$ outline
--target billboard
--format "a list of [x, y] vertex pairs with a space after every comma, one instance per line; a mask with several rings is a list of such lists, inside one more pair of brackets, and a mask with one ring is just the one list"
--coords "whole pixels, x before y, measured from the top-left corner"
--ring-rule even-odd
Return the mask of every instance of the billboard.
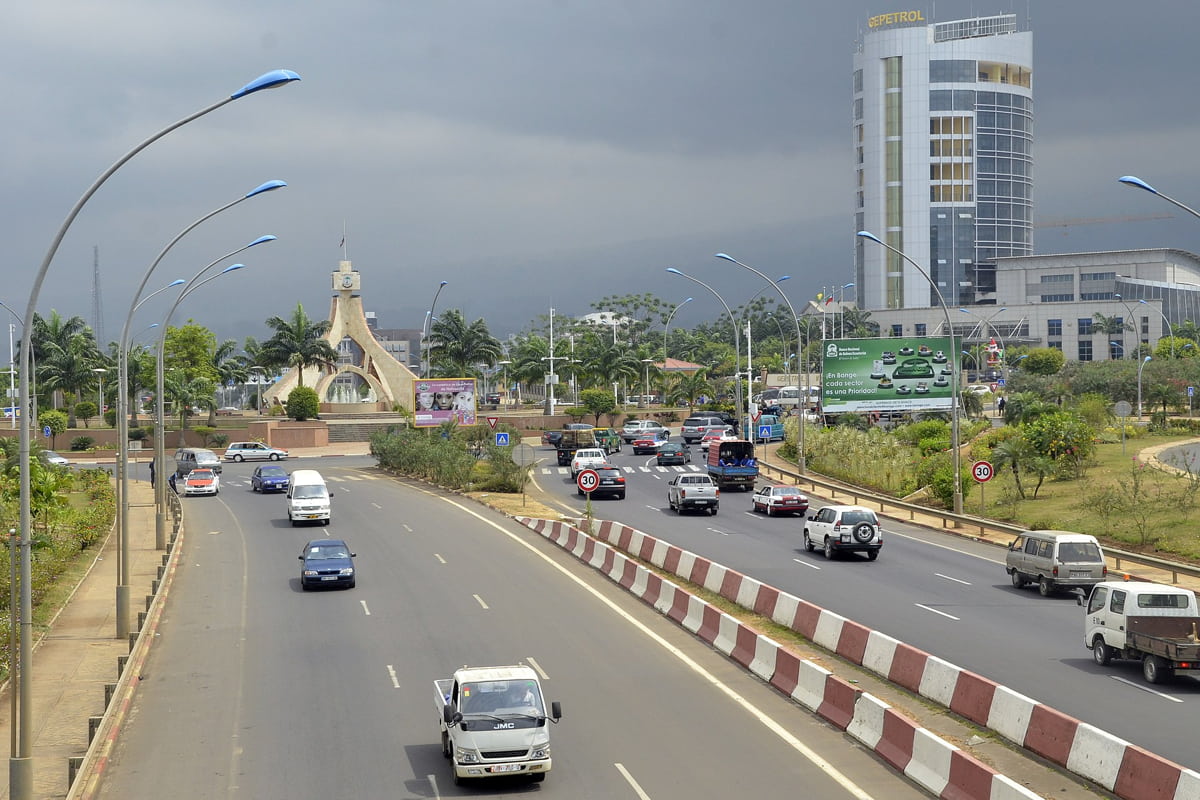
[[823, 342], [822, 393], [821, 405], [824, 413], [866, 413], [880, 411], [950, 410], [954, 397], [951, 337], [921, 337], [916, 338], [839, 339]]
[[476, 378], [453, 378], [451, 379], [428, 379], [414, 381], [414, 425], [418, 427], [434, 427], [451, 420], [461, 425], [476, 425]]

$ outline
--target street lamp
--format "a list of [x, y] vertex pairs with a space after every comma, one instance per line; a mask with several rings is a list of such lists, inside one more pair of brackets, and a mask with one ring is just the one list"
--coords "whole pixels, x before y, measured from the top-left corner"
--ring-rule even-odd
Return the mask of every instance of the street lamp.
[[840, 289], [835, 290], [835, 303], [838, 309], [837, 311], [841, 327], [841, 336], [845, 337], [844, 310], [842, 306], [843, 301], [836, 299], [838, 292], [841, 292], [844, 299], [844, 290], [857, 286], [854, 282], [850, 282], [841, 286]]
[[[798, 424], [798, 440], [797, 471], [800, 475], [806, 473], [805, 438], [806, 419], [808, 412], [808, 374], [806, 369], [801, 387], [800, 412]], [[803, 344], [799, 320], [790, 301], [776, 282], [771, 280], [766, 274], [723, 253], [719, 253], [714, 256], [729, 261], [750, 271], [766, 281], [776, 290], [787, 306], [795, 327], [797, 339], [797, 353], [803, 353]], [[740, 424], [742, 418], [742, 410], [740, 406], [740, 380], [739, 382], [739, 400], [738, 419]]]
[[719, 294], [707, 284], [673, 267], [665, 269], [669, 273], [678, 275], [699, 284], [715, 296], [725, 309], [733, 327], [735, 342], [735, 419], [741, 424], [744, 412], [742, 398], [742, 389], [740, 377], [740, 333], [737, 322], [729, 306]]
[[1142, 397], [1142, 371], [1146, 363], [1152, 361], [1152, 356], [1146, 355], [1138, 367], [1137, 386], [1137, 403], [1138, 419], [1140, 423], [1143, 414]]
[[97, 375], [99, 383], [97, 412], [100, 419], [103, 420], [103, 376], [108, 370], [104, 368], [99, 367], [90, 370]]
[[502, 360], [497, 362], [498, 365], [503, 367], [503, 371], [504, 391], [502, 397], [502, 401], [504, 405], [509, 405], [508, 400], [508, 396], [509, 390], [507, 378], [507, 366], [512, 363], [510, 360]]
[[440, 283], [433, 297], [430, 308], [426, 315], [422, 338], [424, 354], [422, 369], [422, 378], [428, 378], [430, 356], [428, 340], [431, 334], [431, 330], [434, 319], [433, 315], [437, 300], [442, 290], [449, 283], [443, 279]]
[[262, 390], [262, 384], [265, 379], [265, 368], [258, 366], [252, 366], [248, 368], [250, 372], [257, 373], [255, 382], [257, 387], [256, 411], [258, 416], [262, 416], [262, 404], [261, 400]]
[[1193, 216], [1200, 218], [1200, 213], [1179, 201], [1160, 192], [1146, 182], [1135, 176], [1129, 175], [1117, 179], [1123, 184], [1142, 189], [1160, 197], [1187, 212]]
[[[20, 517], [22, 562], [21, 581], [20, 704], [19, 736], [16, 755], [10, 759], [10, 799], [27, 800], [32, 793], [32, 715], [31, 686], [32, 613], [30, 549], [31, 545], [30, 425], [21, 425], [19, 458], [20, 472]], [[231, 102], [266, 89], [280, 87], [301, 79], [297, 73], [287, 70], [276, 70], [264, 74], [227, 97], [185, 117], [153, 134], [125, 154], [103, 172], [76, 202], [58, 229], [35, 275], [27, 304], [25, 318], [31, 320], [36, 310], [41, 288], [53, 259], [69, 228], [84, 206], [101, 186], [121, 167], [145, 148], [167, 134]], [[19, 395], [23, 409], [27, 411], [30, 393], [30, 354], [32, 347], [32, 331], [30, 326], [24, 326], [20, 355], [20, 384]]]
[[648, 373], [650, 364], [653, 363], [653, 359], [649, 358], [643, 358], [642, 362], [644, 365], [644, 388], [643, 393], [639, 400], [638, 408], [645, 408], [646, 403], [646, 399], [649, 394], [648, 383]]
[[[1129, 318], [1125, 323], [1135, 334], [1135, 345], [1134, 352], [1136, 353], [1139, 340], [1138, 329], [1136, 321], [1136, 316], [1132, 310], [1130, 305], [1125, 301], [1120, 293], [1114, 293], [1113, 297], [1119, 301], [1126, 310]], [[1124, 353], [1125, 348], [1122, 349]]]
[[[954, 492], [953, 497], [954, 513], [963, 514], [963, 500], [960, 465], [959, 428], [959, 394], [961, 390], [958, 372], [958, 358], [949, 360], [952, 372], [951, 381], [953, 388], [951, 403], [951, 436]], [[950, 338], [950, 351], [955, 350], [954, 332], [948, 308], [939, 287], [924, 268], [900, 250], [884, 242], [872, 233], [860, 230], [856, 235], [874, 242], [900, 257], [915, 268], [927, 280], [934, 291], [943, 310], [948, 334]]]
[[1170, 338], [1170, 354], [1173, 360], [1175, 354], [1174, 347], [1174, 341], [1173, 330], [1167, 317], [1160, 307], [1151, 306], [1151, 305], [1146, 299], [1138, 299], [1137, 302], [1154, 308], [1159, 313], [1163, 320]]
[[668, 356], [668, 333], [671, 320], [680, 307], [692, 301], [693, 297], [688, 297], [673, 308], [668, 317], [664, 327], [664, 367]]
[[1119, 358], [1123, 360], [1125, 349], [1123, 342], [1113, 341], [1111, 339], [1109, 343], [1110, 347], [1110, 359], [1112, 359], [1112, 348], [1119, 348], [1121, 354]]

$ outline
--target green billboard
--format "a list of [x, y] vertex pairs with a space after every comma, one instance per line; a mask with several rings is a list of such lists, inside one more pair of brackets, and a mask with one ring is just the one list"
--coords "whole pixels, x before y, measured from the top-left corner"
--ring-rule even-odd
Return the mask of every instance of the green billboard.
[[861, 413], [884, 411], [950, 410], [954, 395], [952, 338], [948, 337], [839, 339], [825, 341], [822, 348], [823, 356], [821, 398], [822, 412], [829, 414], [850, 412]]

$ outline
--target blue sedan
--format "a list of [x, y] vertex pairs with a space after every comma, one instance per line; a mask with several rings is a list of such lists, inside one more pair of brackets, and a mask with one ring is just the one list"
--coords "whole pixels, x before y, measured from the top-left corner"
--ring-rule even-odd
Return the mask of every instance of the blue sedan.
[[356, 581], [355, 569], [353, 560], [356, 556], [344, 541], [339, 539], [320, 539], [308, 542], [298, 557], [302, 564], [300, 580], [302, 590], [307, 590], [314, 587], [329, 587], [342, 586], [348, 588], [354, 588]]
[[289, 474], [281, 467], [277, 465], [260, 465], [254, 471], [251, 478], [251, 485], [252, 491], [258, 492], [287, 491], [289, 484]]

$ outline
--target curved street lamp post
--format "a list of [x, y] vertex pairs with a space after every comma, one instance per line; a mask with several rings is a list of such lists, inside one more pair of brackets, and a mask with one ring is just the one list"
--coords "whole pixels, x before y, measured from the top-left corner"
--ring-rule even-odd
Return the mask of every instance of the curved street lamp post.
[[740, 375], [740, 333], [738, 329], [738, 323], [727, 303], [712, 287], [696, 278], [672, 267], [665, 270], [669, 273], [678, 275], [694, 282], [708, 290], [724, 306], [734, 331], [735, 345], [735, 419], [741, 424], [744, 411], [741, 380]]
[[422, 378], [428, 378], [430, 366], [430, 350], [428, 341], [431, 335], [432, 326], [434, 319], [434, 312], [437, 300], [442, 290], [448, 283], [448, 281], [442, 280], [433, 297], [430, 308], [426, 315], [422, 338], [424, 351], [422, 363]]
[[[960, 461], [959, 406], [959, 394], [961, 390], [959, 376], [959, 359], [955, 358], [950, 361], [952, 373], [950, 382], [953, 387], [951, 402], [951, 443], [953, 471], [953, 502], [955, 514], [963, 514], [963, 500]], [[924, 268], [900, 250], [886, 243], [868, 231], [859, 231], [856, 235], [874, 242], [900, 257], [915, 268], [929, 283], [933, 289], [944, 312], [947, 331], [950, 338], [950, 352], [960, 348], [955, 345], [954, 331], [948, 308], [940, 289]]]
[[669, 326], [676, 312], [684, 305], [692, 301], [693, 297], [688, 297], [674, 307], [668, 317], [664, 326], [664, 368], [668, 357], [668, 338]]
[[1142, 372], [1145, 364], [1152, 360], [1152, 356], [1146, 355], [1139, 365], [1137, 376], [1137, 411], [1139, 424], [1143, 415], [1142, 392]]
[[[19, 663], [20, 714], [16, 753], [10, 760], [9, 785], [12, 800], [28, 800], [32, 792], [32, 714], [30, 665], [32, 645], [32, 613], [30, 548], [31, 544], [30, 425], [21, 425], [19, 458], [20, 472], [21, 586], [21, 629]], [[195, 112], [153, 134], [122, 156], [102, 173], [76, 202], [58, 229], [35, 275], [27, 304], [25, 319], [32, 319], [48, 269], [67, 231], [84, 206], [101, 186], [122, 166], [148, 146], [169, 133], [231, 102], [266, 89], [276, 88], [301, 79], [297, 73], [287, 70], [276, 70], [264, 74], [227, 97]], [[29, 326], [24, 326], [20, 355], [20, 383], [19, 394], [22, 409], [28, 412], [30, 393], [30, 358], [32, 331]]]
[[[806, 368], [801, 388], [800, 410], [798, 426], [797, 473], [803, 475], [806, 471], [805, 440], [806, 419], [808, 412], [808, 373]], [[794, 322], [797, 340], [797, 353], [803, 353], [802, 335], [798, 318], [791, 303], [776, 281], [772, 281], [766, 274], [723, 253], [716, 253], [715, 257], [729, 261], [748, 270], [762, 278], [776, 290], [788, 308], [790, 316]], [[740, 423], [742, 417], [742, 412], [739, 407], [738, 418]]]

